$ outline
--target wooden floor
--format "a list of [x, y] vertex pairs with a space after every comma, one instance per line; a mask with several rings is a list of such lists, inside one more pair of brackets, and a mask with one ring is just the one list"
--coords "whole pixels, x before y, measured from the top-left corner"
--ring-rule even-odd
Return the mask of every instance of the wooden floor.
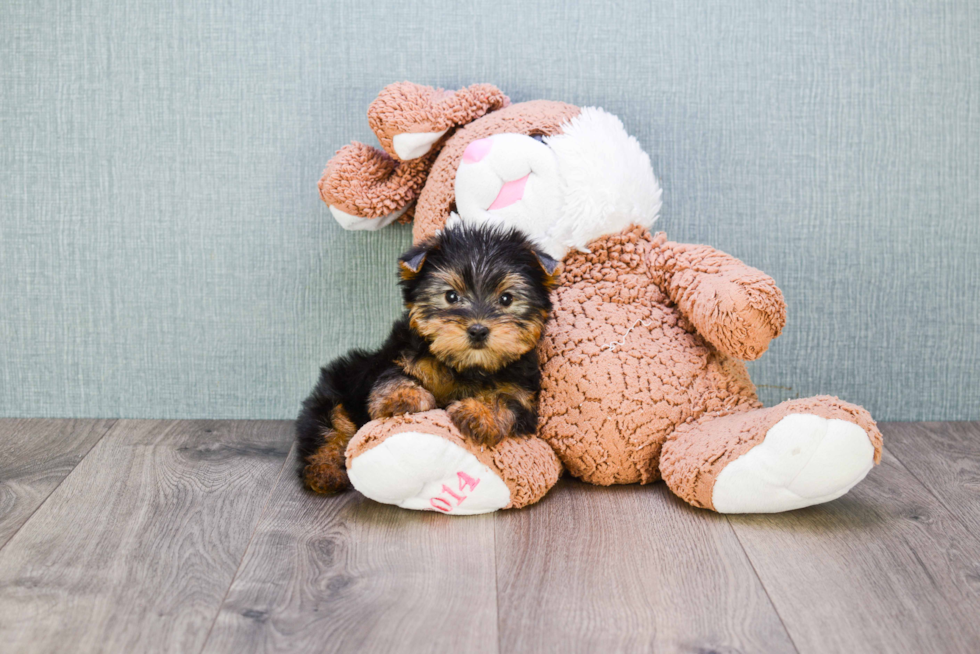
[[0, 652], [261, 652], [669, 652], [980, 652], [980, 423], [884, 424], [885, 460], [850, 495], [820, 507], [771, 516], [723, 516], [690, 508], [669, 494], [664, 485], [599, 488], [564, 479], [538, 506], [468, 518], [405, 511], [368, 501], [354, 492], [328, 499], [303, 492], [294, 473], [290, 422], [214, 421], [0, 420]]

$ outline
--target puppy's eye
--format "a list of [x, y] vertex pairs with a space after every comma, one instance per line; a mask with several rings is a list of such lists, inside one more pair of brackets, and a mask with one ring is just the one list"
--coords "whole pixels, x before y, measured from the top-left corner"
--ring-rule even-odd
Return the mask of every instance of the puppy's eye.
[[502, 306], [507, 307], [511, 305], [513, 301], [513, 296], [509, 293], [505, 293], [500, 296], [499, 301]]
[[445, 298], [448, 304], [454, 304], [459, 301], [459, 297], [456, 291], [450, 290], [445, 293]]

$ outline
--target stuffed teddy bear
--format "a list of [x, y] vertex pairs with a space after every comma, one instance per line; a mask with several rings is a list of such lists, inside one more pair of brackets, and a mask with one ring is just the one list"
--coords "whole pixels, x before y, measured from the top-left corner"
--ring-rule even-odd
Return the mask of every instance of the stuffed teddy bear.
[[553, 314], [539, 347], [543, 375], [538, 438], [507, 438], [491, 449], [464, 440], [443, 411], [437, 410], [367, 423], [346, 449], [349, 480], [366, 497], [407, 508], [464, 515], [525, 506], [539, 500], [556, 482], [563, 468], [586, 482], [603, 485], [665, 481], [672, 492], [694, 506], [726, 513], [786, 511], [828, 501], [847, 493], [881, 459], [882, 435], [864, 408], [827, 396], [791, 400], [767, 409], [760, 403], [743, 362], [760, 357], [785, 324], [785, 302], [771, 277], [709, 246], [678, 244], [650, 231], [661, 207], [661, 189], [648, 157], [618, 118], [602, 110], [543, 100], [513, 104], [495, 87], [481, 83], [453, 93], [405, 82], [387, 86], [368, 109], [369, 123], [384, 151], [355, 142], [341, 149], [328, 164], [318, 187], [337, 222], [347, 229], [379, 229], [394, 221], [414, 218], [413, 237], [419, 243], [453, 220], [519, 227], [562, 265]]

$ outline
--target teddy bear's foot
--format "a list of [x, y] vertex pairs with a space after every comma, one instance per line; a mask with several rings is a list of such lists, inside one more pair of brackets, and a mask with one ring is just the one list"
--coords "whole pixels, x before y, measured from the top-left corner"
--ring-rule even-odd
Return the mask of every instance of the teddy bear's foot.
[[696, 423], [679, 428], [664, 447], [660, 468], [664, 478], [675, 493], [692, 504], [724, 513], [768, 513], [792, 510], [833, 500], [843, 495], [864, 478], [881, 456], [881, 435], [870, 416], [864, 409], [830, 397], [815, 397], [786, 402], [769, 409], [756, 409], [721, 417], [707, 417]]
[[786, 511], [826, 502], [842, 496], [867, 475], [874, 463], [874, 448], [863, 429], [854, 423], [838, 419], [827, 419], [816, 415], [796, 413], [785, 417], [767, 431], [763, 441], [723, 469], [715, 481], [712, 498], [715, 510], [722, 513], [753, 513]]
[[427, 510], [459, 515], [487, 513], [504, 508], [517, 508], [536, 502], [555, 484], [562, 469], [551, 447], [538, 438], [507, 438], [495, 447], [482, 447], [463, 438], [443, 410], [436, 410], [370, 422], [357, 432], [347, 449], [347, 471], [354, 489], [376, 501], [415, 510]]

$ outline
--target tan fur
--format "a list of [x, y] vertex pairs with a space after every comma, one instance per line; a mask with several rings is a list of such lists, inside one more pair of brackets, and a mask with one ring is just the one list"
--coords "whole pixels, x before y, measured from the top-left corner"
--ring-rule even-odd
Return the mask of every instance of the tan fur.
[[331, 420], [335, 430], [339, 433], [349, 437], [353, 435], [357, 430], [356, 424], [350, 418], [343, 405], [338, 405], [331, 411]]
[[454, 270], [437, 270], [432, 274], [432, 278], [441, 281], [449, 287], [461, 294], [465, 292], [466, 288], [466, 283], [458, 271]]
[[368, 402], [368, 413], [373, 420], [409, 413], [417, 413], [426, 411], [436, 408], [436, 401], [433, 394], [412, 380], [401, 378], [377, 384], [371, 391]]
[[489, 391], [485, 391], [477, 394], [477, 398], [485, 402], [497, 402], [505, 400], [514, 400], [530, 411], [535, 408], [537, 401], [537, 394], [527, 389], [514, 384], [502, 383]]
[[414, 361], [403, 358], [396, 362], [406, 374], [419, 379], [423, 386], [433, 394], [438, 406], [443, 407], [463, 396], [458, 394], [470, 394], [470, 389], [462, 388], [455, 384], [453, 375], [449, 368], [434, 357], [428, 357]]
[[434, 357], [427, 357], [419, 360], [400, 359], [397, 363], [405, 373], [419, 380], [424, 387], [434, 395], [437, 406], [443, 408], [463, 398], [474, 397], [482, 402], [490, 404], [509, 399], [516, 401], [529, 410], [534, 409], [536, 404], [536, 394], [515, 384], [504, 383], [488, 390], [483, 390], [456, 383], [450, 369], [444, 364]]
[[563, 267], [561, 262], [558, 263], [553, 270], [549, 273], [543, 262], [538, 257], [538, 263], [540, 264], [541, 268], [545, 275], [545, 286], [549, 291], [553, 290], [558, 285]]
[[486, 349], [493, 351], [495, 355], [501, 358], [507, 358], [514, 360], [535, 347], [541, 336], [543, 325], [537, 322], [525, 322], [514, 320], [493, 324], [490, 337], [487, 343]]
[[455, 425], [459, 428], [463, 435], [478, 443], [490, 446], [496, 445], [504, 438], [512, 433], [515, 420], [514, 415], [501, 401], [490, 404], [475, 398], [467, 398], [448, 406], [447, 412]]
[[450, 405], [447, 410], [454, 423], [466, 435], [472, 438], [477, 442], [489, 445], [495, 445], [502, 439], [512, 434], [516, 418], [514, 414], [507, 405], [507, 401], [516, 401], [528, 410], [534, 409], [537, 402], [537, 394], [531, 391], [511, 383], [502, 383], [492, 388], [479, 391], [473, 396]]
[[495, 294], [499, 296], [506, 292], [518, 293], [527, 288], [527, 284], [525, 280], [521, 275], [514, 273], [507, 273], [501, 280], [495, 289]]
[[316, 493], [331, 493], [346, 489], [350, 485], [346, 470], [345, 453], [348, 444], [356, 432], [356, 427], [342, 405], [338, 405], [331, 411], [331, 428], [326, 429], [322, 435], [324, 443], [319, 447], [303, 470], [303, 478], [306, 485]]
[[[479, 321], [490, 329], [490, 334], [483, 348], [473, 348], [466, 331], [474, 321], [452, 316], [426, 317], [427, 310], [433, 305], [440, 308], [447, 306], [443, 292], [434, 292], [422, 302], [408, 304], [410, 327], [430, 341], [432, 352], [458, 370], [470, 367], [477, 367], [493, 372], [514, 361], [535, 347], [541, 335], [548, 314], [543, 311], [529, 319], [519, 319], [513, 314], [521, 308], [520, 294], [527, 289], [527, 281], [517, 273], [506, 274], [494, 291], [498, 296], [508, 291], [516, 296], [513, 304], [497, 319]], [[433, 278], [463, 296], [467, 290], [465, 281], [457, 270], [438, 270], [433, 273]]]
[[409, 304], [410, 327], [430, 341], [431, 352], [458, 370], [475, 367], [494, 372], [517, 359], [535, 347], [541, 335], [543, 326], [543, 315], [529, 321], [522, 321], [510, 316], [495, 320], [480, 322], [491, 330], [484, 348], [476, 349], [471, 346], [467, 330], [473, 322], [453, 317], [425, 318], [422, 306]]
[[399, 261], [399, 273], [401, 278], [406, 281], [410, 281], [420, 274], [422, 266], [427, 255], [423, 255], [418, 264], [414, 269], [409, 263], [403, 260]]

